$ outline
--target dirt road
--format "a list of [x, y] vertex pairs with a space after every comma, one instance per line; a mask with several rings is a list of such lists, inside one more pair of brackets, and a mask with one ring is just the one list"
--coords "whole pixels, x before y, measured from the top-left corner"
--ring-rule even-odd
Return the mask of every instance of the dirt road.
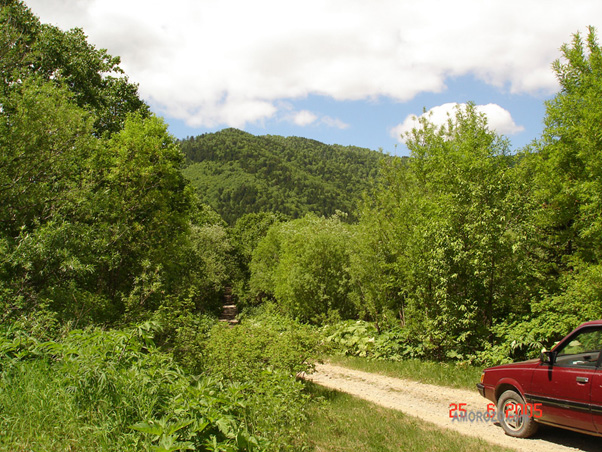
[[[482, 420], [482, 414], [486, 412], [488, 401], [480, 396], [477, 391], [448, 388], [364, 372], [328, 364], [318, 365], [314, 374], [305, 377], [309, 380], [329, 388], [348, 393], [388, 408], [395, 409], [437, 425], [467, 435], [478, 437], [492, 443], [526, 452], [551, 452], [584, 451], [589, 452], [602, 451], [602, 438], [592, 437], [554, 428], [541, 428], [539, 433], [532, 439], [517, 439], [506, 436], [499, 424]], [[450, 405], [453, 404], [466, 403], [468, 419], [461, 421], [450, 418]]]

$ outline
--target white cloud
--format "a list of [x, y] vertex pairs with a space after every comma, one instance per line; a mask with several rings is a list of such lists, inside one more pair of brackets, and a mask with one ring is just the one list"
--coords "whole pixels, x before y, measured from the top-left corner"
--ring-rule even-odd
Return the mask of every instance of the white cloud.
[[168, 3], [156, 0], [27, 0], [28, 5], [46, 22], [56, 23], [63, 28], [82, 26], [94, 44], [122, 57], [122, 65], [133, 81], [140, 82], [140, 93], [166, 115], [186, 120], [189, 124], [210, 126], [218, 124], [238, 125], [270, 118], [279, 112], [279, 100], [300, 98], [311, 94], [327, 96], [341, 101], [385, 97], [405, 102], [420, 93], [443, 91], [447, 77], [469, 75], [514, 93], [552, 92], [558, 88], [549, 64], [560, 55], [558, 49], [575, 31], [602, 24], [602, 1], [590, 0], [568, 3], [564, 0], [456, 0], [377, 0], [369, 2], [357, 0], [254, 0], [174, 0]]
[[315, 113], [307, 110], [295, 111], [293, 105], [288, 102], [278, 102], [277, 107], [281, 114], [279, 119], [296, 125], [301, 127], [323, 125], [330, 128], [346, 129], [350, 127], [350, 125], [337, 118], [333, 118], [329, 116]]
[[329, 127], [337, 128], [342, 130], [350, 127], [350, 125], [337, 118], [333, 118], [329, 116], [326, 116], [322, 117], [320, 122], [325, 125]]
[[306, 126], [315, 122], [318, 117], [312, 112], [306, 110], [302, 110], [293, 115], [293, 122], [297, 125], [302, 126]]
[[[396, 138], [401, 142], [405, 142], [405, 134], [418, 127], [419, 123], [418, 119], [422, 117], [427, 117], [432, 124], [439, 126], [446, 124], [450, 117], [454, 118], [456, 107], [465, 108], [467, 104], [447, 103], [440, 106], [436, 106], [419, 116], [413, 115], [407, 116], [403, 123], [401, 123], [391, 129], [390, 133], [392, 137]], [[508, 111], [496, 104], [476, 105], [476, 110], [480, 113], [484, 114], [487, 118], [489, 128], [500, 134], [508, 135], [517, 134], [525, 129], [521, 126], [517, 125]]]
[[515, 124], [515, 123], [509, 111], [496, 104], [490, 104], [477, 106], [477, 111], [486, 115], [489, 127], [500, 134], [507, 135], [512, 135], [523, 131], [525, 127]]

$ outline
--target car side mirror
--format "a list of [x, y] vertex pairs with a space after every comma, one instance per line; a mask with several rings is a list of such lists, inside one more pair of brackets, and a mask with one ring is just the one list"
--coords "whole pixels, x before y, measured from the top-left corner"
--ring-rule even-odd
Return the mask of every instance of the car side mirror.
[[548, 351], [545, 350], [541, 352], [540, 356], [540, 360], [542, 363], [546, 363], [552, 365], [554, 364], [556, 356], [556, 352]]

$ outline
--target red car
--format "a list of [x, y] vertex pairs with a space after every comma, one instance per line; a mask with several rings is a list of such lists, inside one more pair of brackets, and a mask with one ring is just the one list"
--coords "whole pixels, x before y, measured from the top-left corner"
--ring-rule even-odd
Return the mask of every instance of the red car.
[[602, 436], [602, 358], [602, 319], [582, 324], [553, 347], [552, 351], [543, 351], [539, 359], [493, 367], [485, 369], [477, 386], [480, 394], [496, 404], [498, 420], [507, 434], [511, 436], [525, 438], [534, 434], [539, 423], [560, 427], [592, 435]]

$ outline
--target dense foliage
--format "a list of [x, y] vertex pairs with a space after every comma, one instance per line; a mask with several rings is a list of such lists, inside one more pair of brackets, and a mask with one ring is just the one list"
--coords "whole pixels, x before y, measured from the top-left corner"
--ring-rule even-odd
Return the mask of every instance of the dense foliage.
[[21, 2], [4, 2], [1, 10], [3, 34], [3, 70], [0, 94], [0, 202], [4, 207], [0, 213], [0, 304], [4, 321], [24, 321], [43, 329], [53, 327], [55, 321], [70, 321], [79, 326], [97, 322], [114, 322], [144, 318], [164, 304], [172, 304], [178, 299], [189, 299], [197, 309], [218, 298], [228, 271], [216, 268], [226, 263], [230, 248], [220, 219], [206, 214], [180, 171], [183, 156], [162, 120], [153, 116], [124, 76], [119, 77], [118, 60], [88, 44], [81, 30], [64, 31], [40, 23]]
[[[301, 383], [290, 377], [290, 373], [304, 369], [303, 361], [316, 350], [315, 336], [288, 321], [283, 326], [264, 322], [261, 328], [250, 326], [242, 332], [216, 327], [211, 335], [216, 337], [208, 351], [208, 359], [216, 358], [214, 368], [204, 376], [191, 376], [167, 353], [157, 348], [153, 340], [155, 325], [147, 323], [131, 329], [107, 331], [96, 329], [71, 331], [59, 340], [41, 342], [6, 331], [0, 338], [0, 433], [0, 447], [4, 450], [38, 449], [43, 450], [113, 450], [126, 451], [151, 450], [157, 452], [184, 450], [229, 451], [282, 450], [293, 448], [301, 440], [300, 431], [309, 398], [303, 394]], [[230, 353], [237, 353], [246, 371], [235, 376], [230, 373], [231, 365], [223, 366], [230, 358], [220, 352], [224, 341], [228, 342]], [[249, 328], [262, 334], [257, 347], [243, 348], [238, 345], [240, 337], [251, 339], [256, 337]], [[273, 342], [273, 335], [285, 336], [281, 346], [265, 350], [260, 346]], [[266, 374], [263, 360], [271, 362]]]
[[[251, 287], [272, 297], [293, 315], [303, 319], [325, 319], [323, 307], [338, 303], [337, 294], [352, 302], [358, 317], [374, 322], [377, 336], [356, 326], [347, 340], [344, 333], [339, 342], [352, 341], [357, 353], [484, 362], [497, 362], [526, 357], [549, 345], [583, 321], [602, 317], [602, 292], [600, 282], [600, 185], [602, 52], [592, 28], [585, 41], [578, 33], [571, 44], [562, 46], [562, 59], [554, 64], [562, 91], [547, 104], [546, 127], [541, 139], [518, 153], [511, 153], [508, 141], [489, 129], [486, 118], [471, 104], [456, 110], [443, 126], [435, 126], [425, 116], [406, 138], [411, 158], [382, 160], [380, 177], [367, 196], [357, 224], [347, 225], [335, 234], [343, 245], [338, 251], [321, 252], [324, 241], [317, 242], [323, 230], [315, 224], [308, 236], [303, 222], [295, 221], [272, 228], [258, 246], [251, 262]], [[329, 267], [340, 269], [330, 273], [319, 266], [333, 260]], [[305, 244], [314, 254], [303, 263]], [[327, 287], [337, 287], [336, 291], [325, 292]]]
[[491, 326], [512, 314], [527, 312], [532, 280], [527, 257], [529, 250], [527, 215], [527, 193], [517, 177], [516, 158], [510, 156], [507, 142], [488, 129], [485, 118], [477, 113], [471, 104], [466, 109], [458, 110], [446, 125], [436, 129], [425, 118], [418, 129], [414, 129], [407, 142], [413, 157], [406, 162], [398, 161], [385, 169], [382, 185], [374, 194], [366, 208], [361, 226], [378, 235], [367, 239], [377, 242], [370, 245], [381, 261], [359, 281], [369, 295], [379, 290], [374, 283], [390, 287], [402, 324], [412, 332], [411, 336], [423, 346], [425, 354], [441, 358], [476, 352], [489, 337]]
[[541, 140], [525, 153], [524, 167], [534, 188], [532, 198], [534, 203], [532, 225], [537, 242], [537, 272], [541, 279], [540, 296], [531, 299], [530, 312], [515, 323], [504, 325], [500, 329], [502, 357], [514, 351], [535, 350], [549, 344], [583, 321], [602, 318], [602, 207], [600, 199], [602, 175], [602, 139], [600, 126], [602, 122], [602, 52], [594, 30], [591, 26], [586, 37], [576, 34], [572, 43], [561, 46], [562, 58], [553, 64], [561, 88], [560, 92], [546, 104], [545, 128]]
[[121, 59], [110, 55], [103, 49], [99, 50], [89, 43], [82, 29], [75, 29], [65, 32], [54, 26], [42, 23], [18, 0], [1, 0], [0, 5], [0, 69], [3, 75], [0, 90], [4, 96], [8, 91], [19, 90], [21, 81], [31, 77], [49, 82], [54, 86], [65, 88], [71, 92], [74, 103], [85, 110], [92, 113], [95, 132], [99, 134], [120, 130], [128, 113], [137, 111], [146, 117], [149, 113], [149, 108], [137, 95], [137, 86], [129, 82], [119, 65]]
[[379, 162], [384, 158], [381, 153], [351, 146], [328, 145], [312, 140], [297, 137], [257, 136], [235, 129], [228, 129], [215, 133], [192, 137], [179, 142], [187, 159], [187, 165], [183, 172], [196, 188], [202, 201], [210, 205], [228, 222], [232, 224], [244, 214], [270, 211], [296, 218], [310, 212], [328, 216], [339, 210], [353, 214], [362, 193], [376, 177]]
[[327, 218], [308, 215], [304, 218], [284, 223], [276, 224], [270, 228], [255, 250], [251, 264], [250, 292], [259, 301], [265, 298], [275, 298], [287, 314], [302, 321], [318, 323], [334, 318], [349, 318], [356, 312], [349, 296], [351, 291], [351, 279], [349, 271], [350, 259], [350, 228], [339, 220], [338, 216]]
[[[21, 1], [1, 1], [0, 176], [0, 410], [0, 449], [9, 450], [40, 448], [44, 450], [204, 450], [219, 451], [286, 450], [302, 445], [301, 423], [309, 400], [295, 374], [307, 369], [319, 346], [319, 336], [296, 322], [272, 316], [234, 331], [217, 327], [215, 314], [221, 307], [224, 288], [245, 273], [250, 257], [244, 245], [263, 236], [272, 219], [245, 219], [233, 232], [213, 209], [202, 203], [180, 171], [185, 156], [161, 119], [152, 114], [118, 67], [119, 60], [87, 43], [82, 30], [64, 31], [41, 23]], [[224, 373], [222, 348], [241, 359], [237, 373]], [[257, 349], [245, 346], [262, 336]], [[257, 231], [243, 226], [257, 223]]]

